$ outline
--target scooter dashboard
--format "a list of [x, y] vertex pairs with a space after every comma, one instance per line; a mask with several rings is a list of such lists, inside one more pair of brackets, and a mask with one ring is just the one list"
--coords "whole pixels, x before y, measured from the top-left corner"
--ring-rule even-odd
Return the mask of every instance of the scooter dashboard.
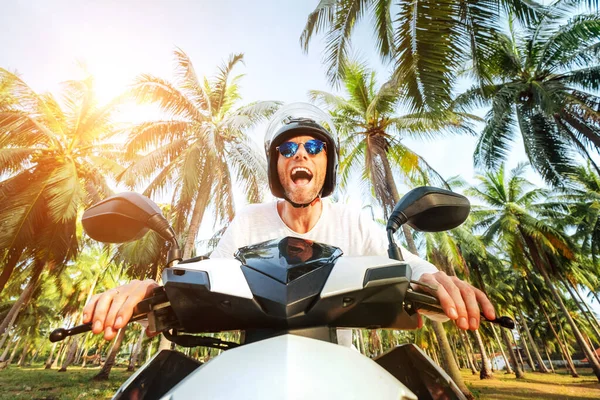
[[[178, 325], [169, 327], [185, 332], [195, 333], [234, 330], [289, 330], [319, 327], [347, 327], [412, 329], [417, 327], [416, 315], [406, 312], [403, 303], [410, 284], [411, 271], [408, 264], [383, 257], [342, 257], [341, 249], [319, 243], [289, 237], [241, 248], [236, 255], [236, 259], [211, 259], [193, 263], [182, 263], [173, 268], [167, 268], [163, 273], [164, 288]], [[159, 324], [156, 329], [167, 328]]]

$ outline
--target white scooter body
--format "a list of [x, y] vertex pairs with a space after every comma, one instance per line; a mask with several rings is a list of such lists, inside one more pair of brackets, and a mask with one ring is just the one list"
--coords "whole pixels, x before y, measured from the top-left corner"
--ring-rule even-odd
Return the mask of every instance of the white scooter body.
[[418, 398], [393, 376], [373, 361], [352, 349], [318, 340], [288, 334], [268, 339], [229, 350], [200, 367], [165, 395], [162, 400], [175, 400], [201, 398], [218, 400], [233, 399], [257, 400], [328, 399], [362, 400], [369, 399], [416, 399]]
[[[215, 358], [193, 370], [160, 398], [165, 400], [200, 399], [258, 399], [262, 400], [313, 399], [417, 399], [416, 395], [393, 375], [377, 363], [353, 349], [323, 340], [285, 332], [259, 339], [225, 351]], [[325, 314], [318, 311], [317, 322], [320, 315], [329, 315], [333, 303], [332, 315], [341, 315], [354, 307], [341, 304], [351, 298], [357, 298], [356, 303], [366, 303], [369, 308], [358, 311], [358, 317], [333, 326], [343, 327], [362, 326], [352, 321], [362, 321], [373, 313], [391, 303], [401, 307], [396, 298], [398, 287], [407, 288], [410, 280], [410, 269], [407, 264], [384, 257], [338, 257], [330, 266], [331, 270], [318, 287], [314, 305], [307, 308], [307, 315], [324, 303]], [[257, 302], [256, 285], [252, 287], [246, 265], [235, 259], [208, 259], [203, 261], [180, 264], [163, 272], [163, 282], [169, 295], [169, 282], [183, 285], [187, 290], [192, 283], [177, 281], [182, 278], [195, 282], [195, 275], [207, 276], [208, 283], [202, 299], [218, 297], [217, 308], [222, 297], [253, 303]], [[413, 317], [395, 315], [398, 309], [390, 308], [382, 315], [387, 327], [398, 329]], [[122, 393], [153, 360], [150, 360], [119, 389], [114, 399], [123, 399]], [[185, 300], [188, 309], [193, 308], [196, 300]], [[305, 317], [304, 311], [297, 315], [291, 315], [288, 320]], [[168, 297], [175, 310], [173, 301], [178, 295]], [[365, 291], [369, 292], [368, 297], [359, 297]], [[303, 272], [303, 278], [315, 271]], [[446, 381], [452, 381], [440, 370]], [[290, 284], [281, 286], [287, 291]]]

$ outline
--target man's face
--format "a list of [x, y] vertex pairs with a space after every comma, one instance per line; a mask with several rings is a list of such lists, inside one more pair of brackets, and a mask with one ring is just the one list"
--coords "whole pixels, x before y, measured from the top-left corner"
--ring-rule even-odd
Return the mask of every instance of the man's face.
[[[302, 204], [308, 203], [315, 199], [323, 187], [326, 174], [327, 164], [327, 160], [326, 149], [315, 155], [311, 155], [307, 153], [303, 145], [300, 145], [295, 155], [289, 158], [284, 157], [278, 153], [277, 169], [280, 182], [288, 199], [295, 203]], [[287, 140], [298, 143], [304, 143], [315, 138], [305, 135], [295, 137]]]

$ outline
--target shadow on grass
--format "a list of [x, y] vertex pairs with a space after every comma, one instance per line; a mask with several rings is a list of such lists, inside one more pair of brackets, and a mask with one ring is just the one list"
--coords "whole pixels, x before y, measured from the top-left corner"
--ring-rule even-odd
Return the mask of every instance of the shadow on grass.
[[534, 389], [523, 390], [525, 389], [509, 388], [494, 388], [494, 390], [478, 388], [474, 390], [477, 394], [479, 398], [494, 400], [498, 399], [515, 400], [531, 399], [566, 400], [588, 400], [597, 399], [598, 395], [566, 395], [563, 393], [557, 393], [555, 394]]

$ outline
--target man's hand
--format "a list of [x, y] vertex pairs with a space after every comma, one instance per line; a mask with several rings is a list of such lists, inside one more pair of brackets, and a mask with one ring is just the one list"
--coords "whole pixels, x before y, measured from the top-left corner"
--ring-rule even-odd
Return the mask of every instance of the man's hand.
[[134, 280], [128, 284], [93, 296], [83, 310], [83, 323], [87, 323], [93, 320], [92, 331], [96, 335], [104, 330], [104, 339], [111, 340], [116, 336], [117, 331], [128, 323], [132, 316], [134, 308], [138, 303], [151, 294], [153, 289], [159, 286], [155, 281], [149, 279], [144, 281]]
[[494, 308], [487, 296], [480, 290], [454, 276], [448, 276], [443, 270], [433, 274], [426, 273], [421, 276], [419, 281], [438, 288], [435, 291], [424, 286], [418, 286], [424, 291], [437, 297], [446, 315], [451, 319], [455, 321], [458, 327], [465, 330], [469, 329], [473, 330], [478, 329], [480, 321], [480, 306], [484, 316], [488, 319], [493, 320], [496, 318]]

